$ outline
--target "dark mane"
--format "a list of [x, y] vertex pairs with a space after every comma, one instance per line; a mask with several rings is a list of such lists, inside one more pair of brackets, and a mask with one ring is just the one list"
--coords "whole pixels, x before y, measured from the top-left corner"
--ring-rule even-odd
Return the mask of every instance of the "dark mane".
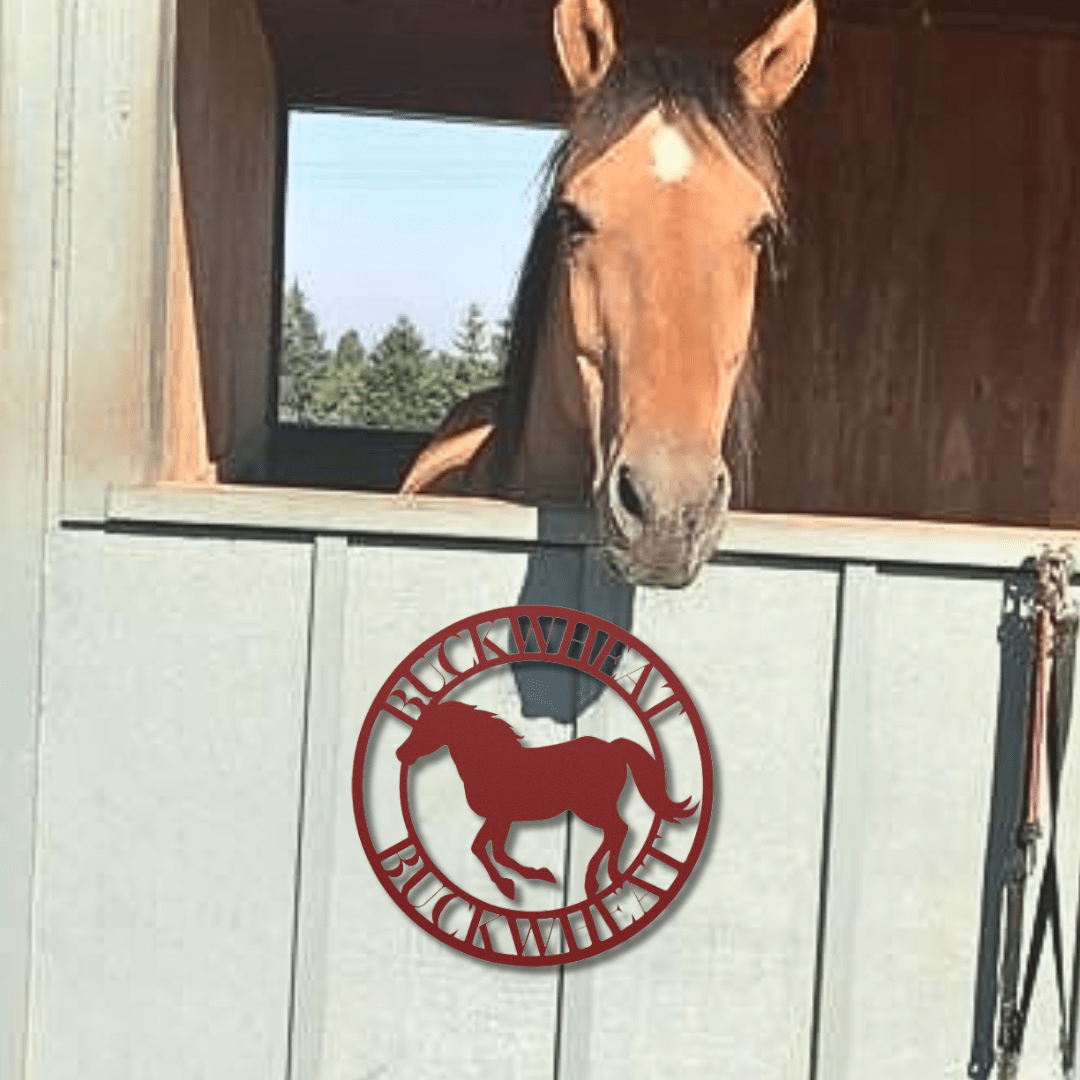
[[[679, 53], [657, 48], [633, 48], [617, 55], [600, 86], [576, 105], [566, 132], [544, 166], [542, 195], [534, 233], [522, 266], [511, 311], [507, 360], [503, 378], [503, 395], [495, 441], [496, 470], [504, 483], [521, 434], [540, 336], [549, 305], [551, 282], [561, 246], [557, 203], [567, 180], [606, 152], [654, 108], [697, 125], [708, 124], [720, 132], [735, 153], [768, 190], [782, 220], [783, 214], [783, 184], [774, 121], [745, 107], [736, 83], [733, 55]], [[725, 438], [725, 450], [739, 489], [748, 488], [756, 394], [753, 372], [753, 343], [733, 400]]]
[[485, 739], [493, 741], [504, 741], [517, 745], [523, 737], [515, 732], [512, 726], [498, 715], [463, 702], [451, 701], [443, 702], [435, 707], [441, 712], [450, 714], [446, 719], [453, 721], [461, 721], [470, 725], [477, 725], [481, 730]]

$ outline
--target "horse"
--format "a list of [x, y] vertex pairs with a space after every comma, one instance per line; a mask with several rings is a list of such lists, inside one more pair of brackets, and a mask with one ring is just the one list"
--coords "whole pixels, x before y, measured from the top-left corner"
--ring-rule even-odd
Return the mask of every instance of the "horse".
[[618, 49], [614, 16], [607, 0], [558, 0], [554, 8], [553, 41], [574, 104], [566, 132], [548, 163], [544, 196], [512, 304], [508, 352], [502, 386], [467, 399], [453, 409], [410, 467], [401, 486], [402, 493], [456, 493], [540, 503], [594, 503], [599, 513], [604, 554], [629, 583], [675, 587], [688, 585], [715, 547], [726, 519], [732, 481], [724, 441], [748, 441], [754, 393], [749, 375], [759, 263], [771, 264], [785, 230], [776, 113], [798, 84], [811, 59], [818, 24], [814, 0], [799, 0], [733, 58], [636, 46]]
[[[548, 820], [569, 811], [588, 824], [603, 831], [602, 839], [586, 870], [586, 890], [590, 897], [600, 891], [599, 868], [606, 854], [608, 877], [614, 887], [622, 883], [618, 860], [628, 829], [618, 812], [618, 801], [626, 781], [628, 768], [643, 799], [662, 820], [673, 822], [697, 812], [690, 799], [676, 803], [667, 796], [664, 765], [636, 743], [622, 738], [609, 742], [589, 735], [544, 747], [524, 748], [512, 726], [496, 715], [464, 703], [451, 701], [427, 707], [396, 755], [406, 767], [446, 745], [462, 781], [468, 806], [485, 821], [470, 847], [494, 883], [509, 900], [515, 899], [515, 883], [498, 872], [496, 861], [526, 879], [557, 883], [553, 873], [546, 868], [525, 866], [508, 855], [504, 845], [513, 822]], [[489, 842], [494, 859], [487, 852]]]

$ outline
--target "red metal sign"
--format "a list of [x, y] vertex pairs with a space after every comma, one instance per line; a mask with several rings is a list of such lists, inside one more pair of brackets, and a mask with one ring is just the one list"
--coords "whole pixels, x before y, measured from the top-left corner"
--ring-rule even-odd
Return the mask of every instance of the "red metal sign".
[[[632, 634], [597, 616], [557, 606], [513, 606], [474, 615], [440, 631], [414, 649], [386, 680], [369, 709], [355, 749], [352, 792], [357, 829], [372, 868], [390, 897], [419, 927], [459, 951], [491, 962], [528, 966], [562, 965], [591, 957], [620, 945], [656, 920], [687, 882], [704, 846], [713, 802], [713, 767], [705, 731], [691, 699], [664, 661]], [[596, 679], [627, 707], [637, 730], [610, 740], [588, 735], [534, 746], [522, 745], [523, 735], [496, 713], [470, 703], [470, 686], [496, 669], [520, 663], [560, 665]], [[439, 866], [425, 842], [425, 821], [414, 815], [422, 763], [446, 747], [469, 810], [461, 857], [475, 859], [494, 888], [465, 887]], [[507, 853], [508, 835], [516, 822], [569, 822], [569, 813], [592, 829], [578, 831], [582, 863], [588, 843], [596, 844], [571, 896], [569, 857], [554, 866], [528, 866]], [[619, 805], [630, 777], [653, 822], [630, 837]], [[669, 797], [664, 744], [693, 747], [692, 763], [679, 768], [678, 782], [686, 788]], [[522, 906], [516, 881], [542, 883], [552, 894], [550, 906]], [[385, 805], [393, 769], [396, 806]]]

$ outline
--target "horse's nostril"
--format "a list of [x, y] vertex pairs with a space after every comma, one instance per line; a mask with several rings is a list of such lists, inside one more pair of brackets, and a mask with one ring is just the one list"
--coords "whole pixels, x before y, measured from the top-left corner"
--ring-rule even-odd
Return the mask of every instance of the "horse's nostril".
[[624, 465], [619, 470], [618, 494], [621, 502], [628, 513], [639, 520], [644, 520], [645, 512], [644, 505], [630, 478], [630, 472], [628, 466]]

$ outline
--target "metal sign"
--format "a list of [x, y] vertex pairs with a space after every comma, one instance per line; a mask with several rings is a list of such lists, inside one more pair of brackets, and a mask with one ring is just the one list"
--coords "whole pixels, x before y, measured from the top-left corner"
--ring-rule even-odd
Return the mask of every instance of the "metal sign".
[[[503, 965], [544, 966], [571, 963], [614, 949], [652, 923], [684, 887], [703, 850], [713, 803], [713, 763], [702, 723], [692, 701], [667, 664], [634, 635], [597, 616], [556, 606], [516, 606], [480, 613], [449, 626], [414, 648], [388, 677], [370, 707], [355, 749], [352, 796], [358, 834], [377, 878], [395, 903], [424, 931], [463, 953]], [[531, 747], [509, 722], [469, 700], [479, 680], [508, 664], [559, 664], [598, 680], [614, 694], [637, 726], [628, 736], [608, 740], [588, 735]], [[454, 880], [426, 839], [440, 827], [416, 812], [423, 803], [424, 765], [446, 748], [460, 787], [442, 756], [443, 774], [464, 794], [454, 856], [470, 859], [479, 887]], [[528, 866], [507, 853], [509, 832], [516, 823], [551, 822], [557, 828], [572, 815], [601, 834], [582, 874], [572, 875], [569, 856], [556, 865]], [[631, 834], [620, 810], [629, 775], [652, 823]], [[692, 748], [690, 766], [679, 766], [677, 793], [669, 797], [665, 745]], [[536, 884], [551, 900], [535, 907]]]

